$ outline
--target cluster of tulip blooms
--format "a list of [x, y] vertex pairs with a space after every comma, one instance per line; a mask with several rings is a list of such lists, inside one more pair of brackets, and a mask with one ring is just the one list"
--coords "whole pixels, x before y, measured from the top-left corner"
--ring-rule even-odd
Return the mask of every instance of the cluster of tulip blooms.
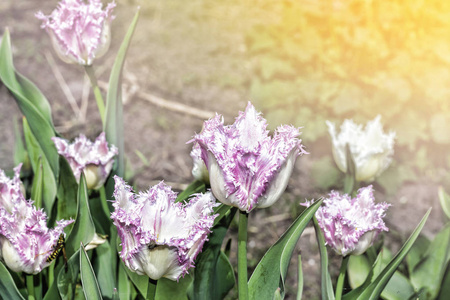
[[[240, 299], [284, 298], [284, 283], [294, 244], [286, 243], [290, 239], [297, 241], [309, 220], [313, 219], [317, 226], [319, 243], [323, 239], [322, 246], [328, 245], [345, 259], [351, 255], [360, 255], [373, 245], [375, 238], [383, 231], [389, 231], [383, 220], [389, 203], [375, 203], [372, 185], [362, 187], [356, 192], [353, 188], [355, 182], [371, 182], [391, 164], [395, 133], [384, 133], [378, 116], [364, 128], [347, 119], [338, 134], [333, 123], [327, 123], [333, 144], [332, 152], [337, 166], [350, 179], [343, 192], [331, 191], [326, 198], [301, 204], [307, 207], [291, 227], [277, 242], [282, 248], [271, 247], [248, 281], [247, 272], [247, 230], [248, 214], [256, 208], [266, 208], [278, 201], [286, 188], [297, 158], [307, 153], [299, 138], [300, 130], [287, 124], [279, 127], [269, 136], [266, 121], [250, 102], [231, 125], [225, 125], [222, 117], [217, 115], [204, 123], [203, 130], [192, 137], [193, 174], [197, 182], [203, 182], [203, 189], [190, 193], [180, 201], [170, 187], [162, 181], [147, 191], [136, 193], [125, 181], [118, 157], [123, 154], [123, 145], [115, 145], [122, 124], [108, 115], [110, 106], [114, 112], [122, 109], [120, 101], [106, 104], [106, 112], [101, 92], [95, 94], [105, 130], [93, 143], [82, 134], [71, 143], [58, 136], [46, 114], [33, 97], [20, 92], [11, 82], [2, 72], [0, 78], [15, 97], [32, 130], [26, 134], [40, 145], [41, 156], [31, 156], [34, 175], [31, 200], [27, 200], [26, 192], [20, 178], [20, 166], [15, 168], [13, 180], [0, 171], [0, 258], [10, 271], [27, 274], [27, 289], [22, 289], [6, 276], [0, 276], [0, 296], [10, 295], [35, 297], [35, 293], [64, 297], [76, 291], [61, 287], [71, 280], [78, 280], [75, 272], [81, 272], [81, 285], [86, 296], [92, 299], [92, 287], [98, 297], [119, 298], [131, 287], [124, 287], [124, 282], [133, 282], [135, 293], [151, 299], [155, 297], [157, 283], [162, 277], [178, 282], [188, 274], [194, 287], [188, 292], [185, 286], [171, 286], [175, 290], [180, 289], [196, 298], [200, 293], [195, 282], [218, 276], [215, 269], [220, 259], [229, 260], [225, 255], [216, 255], [213, 271], [203, 268], [207, 263], [197, 261], [220, 226], [228, 228], [230, 219], [239, 210], [238, 263], [238, 293]], [[103, 10], [101, 0], [62, 0], [49, 17], [40, 12], [36, 15], [49, 34], [56, 52], [63, 61], [83, 65], [91, 78], [94, 90], [98, 89], [91, 67], [94, 60], [104, 54], [108, 48], [114, 3], [110, 3]], [[90, 257], [83, 254], [87, 249], [108, 246], [108, 257], [113, 260], [112, 252], [118, 253], [126, 269], [120, 269], [114, 264], [111, 290], [107, 290], [95, 271], [86, 267], [84, 259], [101, 261], [104, 251]], [[60, 196], [65, 193], [59, 187], [48, 205], [48, 199], [33, 199], [49, 190], [46, 179], [52, 175], [64, 186], [63, 176], [74, 178], [77, 197], [77, 213], [71, 214], [64, 211], [65, 201], [76, 201]], [[89, 197], [98, 193], [100, 197], [85, 202], [104, 201], [100, 204], [112, 228], [95, 219], [96, 212], [83, 211], [83, 195]], [[58, 273], [54, 279], [53, 270], [45, 273], [50, 278], [37, 289], [35, 275], [45, 271], [55, 261], [59, 262]], [[37, 115], [47, 121], [52, 130], [48, 136], [31, 119]], [[70, 261], [64, 261], [60, 255], [64, 250], [65, 239], [67, 244], [80, 246], [68, 251]], [[5, 34], [1, 49], [2, 60], [8, 59], [8, 42]], [[96, 229], [87, 239], [79, 228], [84, 228], [89, 225]], [[336, 299], [342, 296], [343, 282], [342, 275], [336, 286]], [[230, 265], [232, 276], [231, 283], [220, 296], [225, 296], [234, 284], [234, 270]], [[143, 295], [138, 278], [148, 276]], [[193, 276], [191, 270], [198, 270], [207, 274]], [[105, 186], [112, 181], [113, 192], [109, 193]], [[70, 216], [68, 220], [55, 221], [58, 216]], [[60, 156], [53, 165], [55, 149]], [[101, 234], [96, 233], [102, 226], [107, 229]], [[53, 230], [47, 226], [57, 223]], [[118, 236], [118, 241], [114, 240], [110, 236]], [[223, 235], [218, 246], [220, 251]], [[48, 287], [48, 294], [42, 289]], [[10, 72], [15, 72], [11, 64]], [[64, 164], [71, 167], [63, 169]]]

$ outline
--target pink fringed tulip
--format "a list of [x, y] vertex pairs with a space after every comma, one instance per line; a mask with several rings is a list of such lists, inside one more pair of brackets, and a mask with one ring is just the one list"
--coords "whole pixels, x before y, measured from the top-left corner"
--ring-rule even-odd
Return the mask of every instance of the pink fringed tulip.
[[76, 179], [78, 183], [82, 171], [84, 172], [86, 179], [87, 187], [91, 189], [99, 189], [105, 182], [112, 168], [114, 162], [113, 157], [118, 154], [118, 149], [113, 145], [109, 148], [105, 137], [105, 133], [101, 133], [97, 138], [94, 143], [87, 139], [84, 135], [80, 135], [71, 145], [66, 140], [56, 137], [51, 138], [54, 142], [59, 154], [65, 157], [69, 163]]
[[201, 194], [196, 195], [188, 204], [175, 203], [176, 195], [169, 186], [161, 182], [145, 192], [134, 194], [130, 186], [126, 184], [122, 178], [115, 176], [114, 211], [111, 216], [114, 224], [117, 228], [119, 236], [122, 242], [122, 249], [120, 255], [126, 266], [131, 270], [141, 275], [146, 275], [155, 280], [164, 277], [172, 280], [176, 280], [188, 273], [188, 269], [194, 266], [194, 261], [206, 241], [216, 215], [212, 215], [214, 206], [216, 205], [211, 193]]
[[390, 205], [385, 203], [374, 204], [374, 199], [372, 185], [364, 188], [359, 189], [356, 197], [352, 199], [347, 194], [341, 195], [337, 192], [331, 192], [328, 198], [323, 201], [324, 205], [317, 210], [316, 217], [319, 225], [324, 235], [326, 243], [332, 247], [336, 252], [344, 256], [351, 255], [359, 255], [365, 252], [371, 245], [380, 232], [388, 230], [382, 218], [384, 217], [387, 209]]
[[203, 131], [199, 134], [195, 135], [193, 140], [201, 146], [201, 156], [208, 168], [212, 192], [217, 199], [225, 204], [237, 207], [242, 211], [249, 212], [257, 207], [261, 208], [268, 207], [275, 203], [284, 191], [286, 187], [297, 157], [306, 153], [300, 139], [296, 138], [300, 135], [299, 130], [292, 126], [285, 125], [278, 127], [273, 136], [268, 136], [266, 120], [257, 112], [252, 104], [248, 103], [245, 112], [241, 112], [233, 125], [224, 126], [222, 117], [218, 115], [205, 122]]
[[335, 125], [327, 120], [327, 124], [332, 141], [332, 150], [333, 156], [338, 167], [343, 173], [347, 172], [346, 149], [348, 143], [352, 158], [355, 163], [356, 173], [354, 178], [358, 181], [372, 181], [384, 171], [390, 165], [394, 151], [393, 147], [394, 145], [395, 133], [393, 132], [386, 134], [383, 131], [379, 115], [373, 120], [368, 122], [364, 130], [361, 125], [357, 125], [351, 120], [345, 120], [341, 127], [341, 132], [337, 134]]
[[101, 0], [89, 0], [88, 5], [82, 0], [63, 0], [59, 2], [58, 6], [49, 16], [45, 16], [41, 11], [36, 14], [37, 18], [43, 21], [42, 28], [46, 29], [50, 36], [55, 50], [58, 55], [64, 62], [71, 63], [76, 63], [82, 65], [91, 65], [95, 59], [106, 53], [110, 43], [110, 23], [113, 18], [111, 14], [115, 4], [114, 2], [108, 4], [105, 10], [102, 10], [102, 4]]
[[53, 229], [47, 228], [47, 215], [41, 210], [32, 205], [32, 201], [27, 201], [24, 196], [21, 190], [21, 184], [19, 176], [20, 170], [20, 165], [15, 170], [15, 175], [12, 180], [7, 177], [1, 169], [0, 172], [0, 257], [11, 270], [15, 272], [24, 272], [30, 274], [36, 274], [40, 272], [51, 263], [50, 256], [54, 250], [60, 236], [65, 232], [62, 230], [74, 220], [62, 220], [57, 222], [57, 226]]

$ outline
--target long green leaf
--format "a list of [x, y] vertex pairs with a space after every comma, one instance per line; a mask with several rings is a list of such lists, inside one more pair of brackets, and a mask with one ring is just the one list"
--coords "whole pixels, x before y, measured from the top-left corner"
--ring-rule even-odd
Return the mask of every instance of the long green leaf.
[[426, 221], [431, 211], [431, 207], [424, 216], [423, 218], [406, 242], [395, 256], [390, 262], [383, 270], [367, 288], [359, 295], [358, 299], [364, 300], [369, 299], [378, 299], [385, 286], [386, 286], [393, 274], [416, 240]]
[[88, 201], [88, 196], [87, 192], [86, 181], [83, 172], [80, 177], [80, 181], [78, 190], [77, 201], [77, 216], [73, 228], [68, 237], [66, 243], [66, 250], [69, 257], [73, 255], [79, 248], [80, 242], [87, 244], [93, 239], [95, 231], [95, 227], [91, 215], [89, 208]]
[[444, 300], [448, 299], [448, 295], [450, 295], [450, 264], [448, 264], [445, 272], [444, 277], [442, 281], [441, 287], [438, 298], [436, 299], [440, 300]]
[[[56, 220], [59, 220], [63, 219], [67, 220], [72, 219], [76, 219], [77, 213], [77, 201], [78, 185], [74, 176], [71, 168], [69, 164], [66, 159], [62, 156], [60, 156], [60, 172], [57, 193], [57, 199], [56, 208], [57, 206]], [[70, 232], [74, 225], [73, 223], [66, 227], [66, 232]]]
[[306, 209], [293, 223], [289, 228], [271, 248], [266, 253], [257, 266], [249, 281], [249, 295], [250, 299], [265, 299], [268, 295], [272, 295], [279, 286], [281, 289], [280, 293], [284, 298], [284, 283], [290, 259], [296, 244], [306, 226], [314, 215], [316, 211], [322, 203], [323, 199], [321, 199]]
[[20, 293], [16, 286], [12, 277], [8, 270], [3, 264], [0, 260], [0, 298], [5, 299], [24, 299], [24, 298]]
[[[234, 272], [232, 268], [230, 274], [230, 269], [227, 264], [228, 258], [224, 257], [221, 257], [221, 246], [229, 226], [237, 210], [236, 208], [232, 208], [231, 213], [222, 218], [218, 224], [214, 226], [208, 240], [205, 244], [202, 251], [196, 259], [196, 266], [194, 270], [194, 280], [192, 288], [192, 299], [202, 299], [206, 300], [211, 299], [222, 299], [235, 284]], [[226, 261], [220, 261], [226, 259]]]
[[131, 296], [131, 288], [126, 271], [124, 268], [126, 268], [122, 263], [120, 266], [119, 264], [118, 275], [118, 289], [117, 293], [120, 300], [129, 300]]
[[38, 160], [37, 169], [33, 179], [31, 194], [31, 199], [34, 201], [34, 205], [39, 208], [43, 207], [42, 206], [43, 190], [43, 169], [42, 160], [41, 156]]
[[446, 193], [442, 187], [439, 187], [438, 194], [440, 202], [442, 209], [448, 218], [450, 219], [450, 196]]
[[[42, 179], [42, 193], [41, 200], [38, 204], [42, 203], [42, 205], [37, 207], [43, 207], [47, 214], [50, 215], [50, 213], [54, 204], [57, 191], [56, 179], [50, 165], [48, 160], [43, 151], [32, 131], [25, 117], [23, 120], [23, 127], [26, 144], [28, 151], [31, 164], [35, 176], [40, 176]], [[58, 159], [58, 156], [55, 157]]]
[[93, 261], [93, 265], [100, 289], [101, 293], [104, 298], [111, 299], [113, 295], [113, 291], [115, 286], [115, 276], [116, 270], [113, 269], [112, 258], [112, 248], [108, 240], [106, 242], [100, 245], [95, 249], [96, 257]]
[[27, 151], [23, 140], [21, 130], [20, 132], [19, 126], [18, 119], [14, 118], [14, 134], [15, 138], [14, 153], [14, 157], [13, 161], [15, 166], [20, 165], [18, 164], [23, 163], [23, 165], [21, 171], [29, 171], [30, 167], [30, 163]]
[[371, 266], [368, 259], [365, 255], [357, 255], [359, 256], [352, 255], [349, 260], [347, 269], [348, 279], [350, 285], [353, 290], [360, 286], [364, 283], [371, 270]]
[[[220, 205], [214, 208], [214, 214], [218, 214], [218, 215], [214, 220], [213, 226], [217, 225], [221, 221], [223, 217], [227, 216], [228, 212], [230, 212], [232, 208], [231, 206], [223, 204], [220, 204]], [[233, 214], [234, 216], [234, 213]]]
[[188, 300], [186, 291], [192, 282], [192, 277], [188, 275], [184, 276], [186, 277], [180, 279], [178, 282], [174, 281], [164, 278], [159, 279], [157, 284], [156, 291], [155, 299], [158, 300], [176, 299], [177, 300]]
[[118, 176], [123, 177], [125, 169], [124, 162], [124, 143], [123, 120], [122, 88], [121, 86], [123, 65], [124, 65], [126, 54], [139, 17], [139, 10], [135, 16], [122, 43], [115, 61], [110, 75], [108, 93], [107, 93], [106, 116], [106, 121], [104, 125], [104, 129], [108, 142], [116, 146], [119, 152], [116, 162], [115, 172]]
[[16, 71], [13, 64], [13, 58], [11, 48], [11, 41], [9, 31], [10, 30], [6, 29], [3, 36], [0, 55], [1, 62], [0, 67], [0, 78], [10, 91], [15, 95], [17, 94], [31, 102], [50, 124], [52, 124], [51, 113], [51, 107], [44, 95], [39, 90], [36, 86]]
[[[392, 259], [392, 254], [386, 247], [382, 247], [379, 252], [371, 267], [369, 255], [367, 252], [363, 255], [355, 256], [351, 256], [348, 267], [349, 281], [352, 291], [344, 295], [344, 299], [357, 299], [360, 295], [383, 270]], [[395, 300], [410, 299], [414, 293], [414, 289], [407, 277], [398, 271], [395, 271], [393, 275], [381, 293], [381, 298], [388, 300]]]
[[415, 288], [418, 290], [424, 287], [430, 292], [429, 298], [433, 299], [437, 297], [450, 257], [450, 223], [446, 223], [448, 224], [436, 235], [423, 259], [416, 265], [411, 275], [411, 281]]
[[58, 153], [50, 137], [55, 136], [55, 132], [51, 117], [51, 113], [50, 106], [47, 100], [39, 90], [27, 79], [15, 71], [13, 63], [10, 36], [7, 29], [3, 36], [0, 48], [0, 79], [3, 83], [10, 91], [14, 96], [20, 109], [29, 122], [31, 130], [39, 144], [51, 168], [55, 178], [56, 178], [59, 172], [58, 159]]
[[314, 216], [313, 220], [316, 236], [318, 242], [321, 262], [321, 291], [323, 300], [328, 300], [335, 299], [330, 274], [328, 270], [328, 256], [324, 237], [322, 232], [315, 217]]
[[431, 242], [425, 236], [421, 235], [420, 234], [413, 246], [410, 250], [406, 257], [406, 260], [408, 271], [411, 275], [416, 265], [425, 257], [426, 253], [429, 248]]
[[[80, 252], [78, 248], [77, 250], [69, 259], [66, 266], [61, 268], [58, 273], [57, 280], [57, 285], [60, 297], [64, 300], [70, 300], [74, 299], [77, 291], [77, 287], [78, 277], [80, 270]], [[55, 298], [48, 298], [46, 296], [44, 300], [52, 300]]]
[[176, 199], [176, 203], [177, 202], [183, 201], [187, 199], [192, 195], [198, 193], [203, 193], [206, 191], [206, 187], [204, 183], [203, 182], [199, 180], [195, 180], [184, 190], [180, 193], [178, 195]]
[[96, 299], [102, 299], [100, 289], [95, 275], [91, 263], [82, 242], [80, 248], [81, 249], [80, 258], [80, 266], [81, 280], [84, 293], [87, 300]]
[[147, 296], [147, 292], [149, 287], [149, 277], [144, 275], [140, 275], [131, 271], [128, 267], [126, 267], [122, 260], [120, 260], [120, 264], [124, 269], [125, 270], [128, 277], [137, 289], [141, 296], [145, 298]]
[[236, 281], [233, 267], [226, 254], [220, 250], [218, 259], [217, 259], [214, 277], [214, 294], [219, 297], [215, 299], [223, 299], [235, 285]]

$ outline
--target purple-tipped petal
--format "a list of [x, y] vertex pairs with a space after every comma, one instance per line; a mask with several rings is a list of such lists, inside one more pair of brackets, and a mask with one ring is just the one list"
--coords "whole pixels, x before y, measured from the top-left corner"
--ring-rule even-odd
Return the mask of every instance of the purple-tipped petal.
[[76, 179], [78, 183], [82, 171], [84, 172], [86, 177], [87, 187], [91, 189], [98, 189], [104, 184], [113, 166], [114, 160], [114, 156], [118, 154], [118, 149], [113, 144], [109, 149], [104, 132], [102, 132], [93, 143], [81, 134], [71, 145], [63, 139], [56, 137], [52, 138], [59, 154], [65, 157], [69, 163]]
[[273, 204], [278, 199], [285, 189], [298, 155], [306, 154], [299, 138], [300, 132], [296, 127], [284, 125], [278, 128], [272, 137], [268, 136], [267, 122], [249, 101], [245, 112], [240, 112], [233, 125], [224, 126], [222, 117], [218, 115], [205, 122], [203, 131], [192, 138], [201, 148], [201, 156], [208, 168], [212, 190], [218, 200], [228, 205], [236, 206], [241, 210], [249, 212], [256, 207], [267, 207]]
[[122, 178], [115, 176], [114, 211], [111, 215], [114, 224], [118, 230], [118, 234], [122, 242], [122, 250], [120, 255], [126, 266], [135, 272], [141, 275], [145, 274], [155, 280], [164, 277], [173, 280], [177, 280], [188, 272], [189, 268], [194, 266], [194, 260], [203, 247], [214, 221], [213, 208], [216, 204], [211, 192], [197, 195], [186, 204], [175, 202], [176, 195], [169, 186], [161, 182], [145, 192], [134, 194], [131, 187], [127, 185]]
[[77, 63], [81, 65], [91, 65], [95, 58], [101, 57], [105, 53], [109, 47], [110, 41], [110, 24], [113, 18], [112, 11], [115, 6], [114, 2], [109, 3], [104, 11], [102, 8], [102, 2], [99, 0], [89, 0], [87, 4], [82, 0], [63, 0], [59, 2], [58, 6], [49, 16], [45, 16], [42, 12], [37, 12], [36, 17], [43, 22], [41, 27], [46, 29], [50, 36], [55, 50], [59, 57], [64, 61], [68, 63]]
[[31, 274], [37, 274], [50, 264], [47, 259], [53, 251], [60, 235], [64, 233], [63, 229], [74, 220], [62, 220], [57, 222], [57, 226], [53, 229], [47, 228], [47, 215], [41, 210], [32, 205], [32, 201], [27, 201], [19, 188], [21, 184], [19, 177], [20, 171], [20, 166], [15, 169], [15, 175], [12, 180], [7, 177], [1, 169], [0, 172], [0, 255], [2, 259], [10, 269], [16, 272], [23, 272]]
[[372, 185], [364, 188], [359, 189], [356, 197], [352, 199], [347, 194], [341, 195], [337, 192], [331, 192], [328, 198], [323, 201], [324, 205], [317, 210], [316, 215], [319, 225], [324, 235], [326, 243], [338, 253], [344, 256], [351, 254], [355, 255], [359, 255], [365, 252], [367, 248], [371, 246], [374, 240], [381, 231], [389, 231], [383, 220], [386, 210], [390, 205], [386, 203], [381, 203], [375, 204], [374, 199]]

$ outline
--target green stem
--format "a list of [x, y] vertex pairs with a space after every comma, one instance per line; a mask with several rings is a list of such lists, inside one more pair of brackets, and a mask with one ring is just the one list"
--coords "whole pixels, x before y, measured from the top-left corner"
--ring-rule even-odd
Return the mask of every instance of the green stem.
[[350, 195], [351, 195], [352, 192], [355, 184], [355, 182], [353, 174], [346, 173], [344, 181], [344, 193]]
[[248, 217], [248, 213], [244, 212], [245, 211], [240, 211], [239, 217], [238, 240], [238, 292], [240, 300], [248, 300], [248, 286], [247, 263], [247, 235]]
[[26, 275], [26, 282], [28, 293], [28, 300], [33, 300], [37, 299], [35, 297], [34, 280], [34, 276], [32, 275]]
[[54, 280], [54, 271], [55, 263], [52, 263], [48, 268], [48, 282], [49, 282], [48, 286], [51, 286]]
[[301, 254], [299, 254], [298, 257], [298, 282], [297, 291], [297, 295], [296, 299], [299, 300], [303, 299], [302, 298], [303, 286], [303, 275], [301, 258]]
[[348, 255], [344, 257], [342, 261], [339, 275], [337, 280], [336, 289], [336, 300], [341, 300], [342, 297], [343, 287], [345, 277], [349, 259], [350, 257], [350, 255]]
[[85, 66], [85, 70], [90, 80], [93, 90], [100, 116], [101, 116], [102, 124], [106, 123], [105, 122], [105, 106], [103, 98], [99, 87], [98, 84], [96, 76], [92, 66]]
[[153, 300], [155, 299], [157, 286], [158, 281], [156, 280], [149, 279], [149, 282], [147, 292], [146, 300]]

